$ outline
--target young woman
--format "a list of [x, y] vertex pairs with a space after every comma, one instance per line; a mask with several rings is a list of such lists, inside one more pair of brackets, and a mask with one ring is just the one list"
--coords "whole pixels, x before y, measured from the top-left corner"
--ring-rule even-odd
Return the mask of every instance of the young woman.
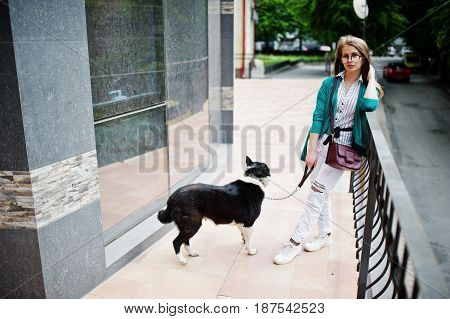
[[[285, 264], [291, 262], [299, 253], [303, 247], [307, 251], [316, 251], [331, 244], [331, 223], [330, 194], [344, 171], [328, 166], [325, 162], [329, 144], [324, 145], [325, 140], [331, 131], [329, 114], [330, 96], [334, 81], [337, 81], [332, 100], [334, 115], [334, 127], [340, 129], [340, 133], [335, 135], [334, 139], [336, 143], [348, 145], [358, 149], [365, 155], [365, 131], [367, 127], [367, 120], [364, 112], [373, 111], [377, 108], [379, 96], [383, 94], [381, 87], [375, 80], [375, 72], [371, 64], [369, 49], [364, 40], [349, 35], [339, 38], [334, 66], [335, 77], [329, 77], [324, 80], [319, 90], [311, 128], [301, 158], [312, 171], [310, 178], [312, 184], [303, 213], [298, 222], [288, 244], [280, 250], [273, 260], [275, 264]], [[318, 223], [319, 234], [310, 242], [304, 242], [309, 233], [310, 225]]]

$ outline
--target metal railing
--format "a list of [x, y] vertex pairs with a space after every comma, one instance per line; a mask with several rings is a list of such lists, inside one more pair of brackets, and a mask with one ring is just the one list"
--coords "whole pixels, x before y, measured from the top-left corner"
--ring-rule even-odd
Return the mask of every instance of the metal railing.
[[359, 273], [357, 298], [448, 298], [446, 283], [423, 228], [422, 223], [414, 207], [374, 113], [367, 113], [369, 125], [367, 140], [367, 158], [359, 171], [352, 174], [350, 189], [353, 194], [354, 220], [358, 264], [357, 269]]

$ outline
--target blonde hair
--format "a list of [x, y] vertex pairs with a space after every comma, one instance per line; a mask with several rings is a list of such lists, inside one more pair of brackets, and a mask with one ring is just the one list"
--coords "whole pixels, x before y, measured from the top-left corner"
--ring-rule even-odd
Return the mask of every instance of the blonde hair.
[[[354, 47], [361, 55], [363, 60], [361, 70], [363, 81], [363, 83], [367, 85], [368, 81], [368, 73], [370, 69], [371, 61], [370, 53], [369, 48], [367, 44], [364, 40], [354, 36], [350, 35], [346, 35], [341, 37], [338, 41], [336, 51], [334, 65], [334, 74], [335, 76], [346, 69], [345, 68], [341, 60], [342, 56], [342, 50], [345, 45], [349, 45]], [[380, 84], [376, 81], [376, 86], [379, 92], [379, 99], [381, 99], [384, 94], [383, 90]]]

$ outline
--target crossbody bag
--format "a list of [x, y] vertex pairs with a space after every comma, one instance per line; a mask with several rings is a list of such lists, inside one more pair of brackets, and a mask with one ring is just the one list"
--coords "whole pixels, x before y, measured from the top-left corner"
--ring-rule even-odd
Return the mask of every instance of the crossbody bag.
[[336, 89], [337, 80], [335, 77], [331, 93], [329, 107], [330, 121], [331, 133], [324, 142], [325, 146], [328, 142], [330, 144], [329, 146], [325, 163], [330, 166], [337, 169], [348, 171], [356, 171], [360, 169], [362, 164], [362, 157], [360, 153], [356, 149], [346, 145], [335, 143], [334, 140], [335, 134], [337, 138], [341, 131], [350, 131], [353, 129], [352, 127], [348, 128], [334, 128], [334, 120], [332, 100], [335, 89]]

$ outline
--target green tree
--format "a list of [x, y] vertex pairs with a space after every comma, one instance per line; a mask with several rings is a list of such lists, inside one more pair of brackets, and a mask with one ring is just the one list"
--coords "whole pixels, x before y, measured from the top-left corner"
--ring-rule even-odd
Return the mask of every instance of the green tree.
[[366, 0], [369, 7], [369, 14], [366, 23], [366, 41], [372, 49], [380, 48], [374, 54], [379, 54], [383, 53], [387, 45], [390, 45], [389, 41], [407, 27], [408, 21], [407, 17], [403, 14], [401, 5], [397, 1], [387, 0]]
[[450, 46], [449, 32], [450, 0], [414, 0], [412, 1], [404, 0], [401, 2], [402, 10], [410, 22], [410, 27], [401, 35], [405, 38], [407, 45], [412, 47], [414, 51], [422, 57], [422, 61], [427, 71], [434, 73], [440, 73], [441, 81], [448, 81]]
[[450, 0], [435, 0], [432, 7], [428, 12], [431, 16], [431, 30], [436, 42], [437, 47], [444, 53], [449, 54], [450, 50]]
[[426, 0], [402, 0], [401, 5], [403, 12], [409, 21], [409, 25], [405, 32], [402, 34], [408, 46], [411, 46], [416, 53], [420, 54], [424, 58], [423, 61], [426, 62], [430, 56], [430, 54], [433, 55], [432, 51], [436, 51], [433, 37], [431, 35], [431, 17], [425, 19], [426, 13], [432, 8], [432, 1]]
[[278, 35], [282, 37], [288, 32], [298, 31], [301, 37], [306, 33], [307, 25], [304, 15], [300, 14], [301, 5], [303, 1], [295, 0], [258, 0], [256, 3], [256, 7], [258, 14], [259, 20], [256, 26], [256, 33], [255, 37], [257, 41], [265, 41], [267, 46], [269, 41], [276, 39]]
[[342, 1], [336, 0], [332, 1], [328, 0], [313, 0], [311, 1], [302, 1], [302, 12], [307, 17], [312, 36], [316, 39], [330, 45], [338, 39], [340, 35], [351, 34], [361, 36], [361, 29], [360, 22], [354, 13], [351, 1]]
[[434, 41], [438, 50], [438, 59], [437, 57], [440, 76], [441, 81], [448, 83], [450, 79], [449, 75], [450, 59], [450, 0], [435, 0], [432, 7], [427, 11], [431, 16], [431, 34], [433, 35]]
[[[302, 8], [304, 13], [308, 18], [310, 29], [314, 38], [328, 44], [335, 42], [341, 35], [351, 34], [362, 38], [364, 33], [363, 20], [359, 19], [353, 9], [353, 1], [325, 0], [299, 1], [302, 2]], [[368, 0], [369, 14], [366, 20], [365, 33], [365, 39], [371, 48], [375, 48], [403, 29], [407, 25], [407, 20], [401, 12], [401, 7], [392, 0]]]

